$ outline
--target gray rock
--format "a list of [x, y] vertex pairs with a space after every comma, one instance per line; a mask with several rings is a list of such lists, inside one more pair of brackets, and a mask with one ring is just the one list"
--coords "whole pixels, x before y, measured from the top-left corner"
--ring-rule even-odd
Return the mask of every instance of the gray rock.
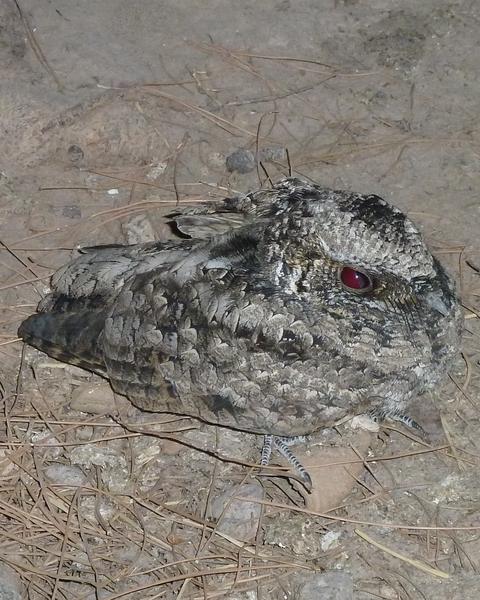
[[68, 205], [63, 207], [62, 211], [62, 215], [66, 217], [74, 219], [79, 218], [81, 218], [81, 210], [78, 206], [74, 205]]
[[59, 464], [53, 464], [45, 469], [45, 475], [52, 483], [78, 487], [85, 484], [87, 480], [81, 469], [76, 466], [72, 466]]
[[226, 167], [229, 172], [237, 172], [241, 174], [245, 174], [250, 172], [254, 170], [255, 166], [255, 156], [251, 151], [243, 149], [239, 149], [229, 155], [226, 159]]
[[284, 597], [293, 600], [353, 600], [353, 579], [350, 573], [335, 570], [322, 573], [309, 574], [304, 572], [296, 574], [290, 577], [285, 593]]
[[234, 538], [247, 541], [253, 539], [256, 535], [261, 508], [260, 504], [238, 500], [232, 500], [233, 496], [249, 497], [257, 499], [262, 499], [263, 489], [259, 483], [252, 482], [226, 490], [224, 493], [214, 499], [210, 507], [210, 517], [219, 520], [216, 529]]
[[351, 574], [341, 571], [330, 571], [322, 574], [315, 575], [312, 579], [305, 584], [298, 599], [301, 600], [317, 600], [320, 598], [323, 600], [353, 600], [353, 580]]
[[113, 392], [109, 384], [105, 382], [88, 382], [77, 387], [72, 393], [70, 404], [70, 409], [78, 411], [93, 414], [107, 414], [115, 411], [115, 400]]
[[15, 571], [5, 564], [0, 564], [0, 600], [21, 600], [25, 597], [22, 591], [22, 585], [20, 580]]
[[77, 163], [83, 160], [84, 156], [84, 153], [82, 149], [79, 145], [73, 144], [68, 148], [67, 153], [68, 157], [72, 163]]

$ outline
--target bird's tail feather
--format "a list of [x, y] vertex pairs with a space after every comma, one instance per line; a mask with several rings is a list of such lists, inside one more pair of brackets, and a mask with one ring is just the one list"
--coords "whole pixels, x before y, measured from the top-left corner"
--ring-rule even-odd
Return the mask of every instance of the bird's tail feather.
[[27, 343], [46, 353], [54, 358], [95, 372], [102, 375], [106, 373], [99, 340], [105, 321], [104, 311], [100, 310], [95, 311], [86, 310], [77, 312], [61, 313], [50, 312], [34, 314], [23, 322], [18, 331], [18, 335]]

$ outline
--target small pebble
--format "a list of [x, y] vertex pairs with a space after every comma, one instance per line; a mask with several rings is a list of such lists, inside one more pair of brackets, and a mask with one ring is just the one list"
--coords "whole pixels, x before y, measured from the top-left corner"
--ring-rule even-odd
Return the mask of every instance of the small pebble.
[[69, 218], [80, 218], [81, 216], [81, 211], [79, 207], [74, 205], [70, 205], [68, 206], [64, 206], [62, 210], [62, 215]]
[[237, 172], [241, 174], [245, 174], [250, 172], [254, 170], [255, 166], [255, 159], [254, 155], [251, 151], [242, 149], [238, 149], [229, 155], [226, 159], [226, 167], [229, 172]]
[[79, 465], [85, 468], [90, 468], [93, 466], [98, 466], [104, 468], [119, 468], [124, 469], [126, 466], [126, 461], [125, 457], [121, 455], [114, 448], [103, 446], [96, 444], [86, 444], [81, 446], [77, 446], [72, 449], [71, 458], [72, 463]]
[[351, 429], [360, 429], [372, 432], [377, 432], [380, 430], [380, 426], [378, 422], [374, 421], [369, 415], [365, 414], [361, 414], [356, 416], [351, 419], [350, 424]]
[[81, 469], [76, 466], [72, 466], [60, 464], [52, 464], [45, 469], [45, 475], [52, 483], [78, 487], [83, 485], [88, 481]]
[[338, 546], [338, 541], [342, 534], [338, 531], [330, 531], [322, 536], [320, 546], [321, 544], [321, 550], [325, 552], [332, 548]]
[[21, 600], [26, 597], [24, 588], [19, 577], [14, 570], [5, 564], [0, 564], [0, 600]]
[[94, 434], [94, 429], [92, 426], [86, 425], [85, 426], [77, 427], [76, 430], [76, 439], [79, 441], [90, 441], [92, 438]]
[[42, 455], [45, 460], [53, 460], [58, 459], [63, 452], [62, 448], [60, 447], [57, 439], [52, 434], [50, 430], [44, 430], [32, 433], [30, 442], [36, 445], [36, 451]]
[[158, 163], [150, 166], [149, 170], [146, 173], [146, 178], [150, 180], [154, 180], [158, 178], [164, 173], [167, 168], [168, 164], [167, 162], [160, 162]]
[[67, 153], [68, 157], [72, 163], [77, 163], [81, 161], [84, 157], [84, 153], [81, 147], [75, 144], [73, 144], [68, 148]]
[[342, 571], [328, 571], [323, 573], [305, 577], [306, 581], [303, 585], [297, 597], [303, 600], [317, 600], [321, 598], [323, 600], [353, 600], [353, 578], [349, 573]]
[[96, 466], [100, 467], [100, 473], [102, 484], [109, 492], [116, 493], [131, 493], [132, 487], [129, 469], [127, 465], [127, 460], [120, 450], [116, 450], [110, 447], [102, 447], [97, 444], [87, 444], [73, 448], [70, 458], [72, 464], [78, 465], [86, 469], [90, 469]]
[[107, 414], [115, 412], [116, 408], [114, 394], [109, 384], [104, 381], [99, 383], [89, 383], [80, 385], [73, 391], [70, 403], [70, 408], [77, 411], [93, 414]]
[[210, 516], [215, 519], [219, 519], [216, 529], [230, 536], [240, 540], [248, 541], [254, 539], [257, 533], [258, 523], [260, 517], [261, 505], [253, 502], [247, 502], [240, 500], [231, 500], [235, 496], [247, 497], [261, 500], [263, 497], [263, 487], [258, 483], [249, 483], [241, 486], [237, 486], [227, 490], [212, 501], [210, 508]]
[[16, 471], [20, 468], [10, 459], [10, 455], [11, 451], [6, 449], [0, 449], [0, 473], [2, 477], [6, 477], [12, 474]]

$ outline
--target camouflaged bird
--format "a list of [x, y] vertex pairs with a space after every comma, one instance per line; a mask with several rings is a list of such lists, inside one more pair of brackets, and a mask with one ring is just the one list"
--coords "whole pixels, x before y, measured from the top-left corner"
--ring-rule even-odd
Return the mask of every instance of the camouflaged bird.
[[52, 292], [40, 303], [39, 312], [22, 323], [18, 334], [28, 343], [61, 360], [84, 367], [109, 379], [114, 390], [142, 409], [192, 416], [213, 424], [266, 435], [268, 440], [307, 434], [347, 416], [366, 412], [414, 423], [405, 416], [409, 401], [442, 379], [458, 349], [462, 318], [453, 282], [427, 248], [416, 226], [400, 211], [377, 196], [330, 190], [290, 177], [269, 188], [186, 211], [174, 217], [179, 230], [193, 238], [137, 245], [84, 248], [79, 256], [52, 276]]

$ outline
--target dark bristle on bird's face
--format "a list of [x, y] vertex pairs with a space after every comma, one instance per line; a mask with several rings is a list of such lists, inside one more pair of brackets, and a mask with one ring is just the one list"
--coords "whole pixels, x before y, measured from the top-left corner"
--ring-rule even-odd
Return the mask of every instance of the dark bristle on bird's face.
[[109, 379], [114, 390], [125, 395], [139, 408], [194, 417], [213, 424], [269, 436], [302, 436], [331, 425], [339, 419], [361, 413], [401, 414], [420, 394], [436, 385], [446, 374], [459, 348], [462, 316], [453, 280], [429, 251], [417, 227], [402, 212], [376, 195], [329, 189], [289, 177], [268, 188], [213, 203], [180, 209], [172, 216], [188, 238], [134, 245], [87, 248], [52, 277], [52, 292], [42, 301], [38, 313], [25, 321], [18, 333], [26, 342], [63, 361], [82, 366]]

